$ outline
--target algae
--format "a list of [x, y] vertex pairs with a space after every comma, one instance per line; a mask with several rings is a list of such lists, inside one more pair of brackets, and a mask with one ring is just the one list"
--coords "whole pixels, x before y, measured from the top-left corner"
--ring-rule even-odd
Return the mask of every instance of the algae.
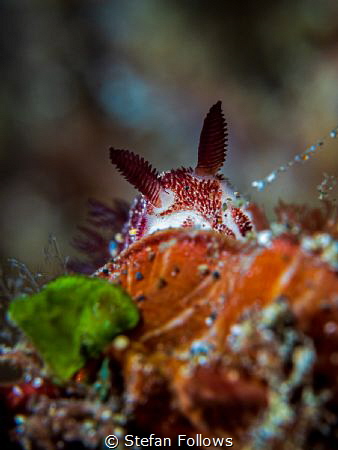
[[15, 299], [10, 305], [9, 316], [24, 332], [30, 339], [51, 371], [61, 380], [66, 380], [72, 377], [77, 370], [84, 366], [87, 358], [98, 356], [105, 346], [118, 334], [135, 326], [139, 319], [138, 309], [129, 296], [119, 287], [104, 280], [91, 278], [83, 276], [63, 276], [46, 285], [40, 292], [30, 296], [22, 296]]

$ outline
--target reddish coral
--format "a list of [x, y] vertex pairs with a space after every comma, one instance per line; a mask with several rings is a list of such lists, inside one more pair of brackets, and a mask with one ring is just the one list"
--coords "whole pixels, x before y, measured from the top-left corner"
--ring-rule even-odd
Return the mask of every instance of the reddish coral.
[[333, 304], [338, 289], [336, 274], [318, 257], [307, 253], [296, 243], [286, 237], [273, 239], [271, 247], [265, 248], [252, 243], [241, 244], [236, 241], [213, 232], [191, 232], [179, 230], [170, 230], [157, 233], [137, 242], [119, 256], [115, 261], [105, 266], [106, 272], [100, 271], [99, 276], [110, 279], [121, 284], [138, 303], [143, 315], [143, 324], [138, 329], [137, 334], [147, 346], [156, 341], [156, 346], [168, 341], [175, 345], [190, 341], [189, 334], [194, 338], [209, 328], [204, 322], [214, 309], [219, 315], [215, 325], [218, 329], [218, 335], [221, 342], [226, 338], [230, 328], [247, 308], [266, 306], [280, 296], [288, 298], [294, 312], [304, 327], [313, 313], [328, 303]]
[[[296, 363], [300, 348], [305, 355], [312, 354], [310, 339], [319, 355], [311, 373], [318, 380], [324, 375], [337, 402], [336, 382], [338, 367], [334, 356], [338, 351], [338, 331], [338, 282], [336, 274], [321, 257], [304, 251], [295, 237], [284, 235], [271, 241], [267, 247], [259, 246], [255, 240], [244, 244], [214, 232], [192, 232], [181, 230], [167, 230], [144, 238], [132, 245], [97, 275], [122, 285], [138, 304], [142, 314], [142, 323], [130, 336], [131, 342], [129, 348], [121, 352], [111, 347], [110, 356], [118, 359], [123, 367], [128, 408], [142, 425], [153, 431], [152, 415], [160, 398], [165, 402], [157, 415], [156, 431], [168, 434], [168, 420], [172, 425], [172, 435], [176, 435], [181, 426], [189, 433], [205, 431], [219, 436], [230, 435], [241, 445], [253, 438], [260, 442], [260, 426], [272, 427], [262, 419], [272, 413], [270, 403], [276, 394], [275, 378], [277, 373], [281, 380], [292, 392], [298, 390], [293, 381], [301, 370]], [[236, 327], [248, 317], [254, 324], [256, 315], [278, 303], [282, 298], [288, 305], [283, 315], [284, 325], [271, 325], [275, 338], [268, 344], [261, 335], [253, 336], [237, 354], [229, 340]], [[296, 333], [298, 344], [290, 347], [288, 356], [283, 359], [279, 353], [279, 348], [285, 345], [290, 333]], [[285, 429], [299, 429], [300, 424], [291, 421], [285, 425]], [[265, 354], [266, 362], [271, 369], [263, 367], [260, 362], [261, 354]], [[304, 417], [312, 428], [315, 419]], [[308, 407], [301, 402], [300, 410], [307, 411]], [[264, 320], [259, 317], [256, 325], [260, 327]], [[303, 384], [309, 378], [305, 369]], [[295, 375], [287, 375], [292, 367]]]

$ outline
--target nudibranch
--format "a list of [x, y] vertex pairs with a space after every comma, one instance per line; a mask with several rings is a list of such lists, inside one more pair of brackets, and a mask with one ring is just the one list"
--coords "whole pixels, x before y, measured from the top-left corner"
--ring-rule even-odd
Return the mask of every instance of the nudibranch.
[[135, 241], [156, 231], [171, 228], [190, 228], [208, 230], [214, 230], [231, 237], [242, 240], [248, 232], [253, 229], [251, 213], [243, 207], [239, 201], [239, 194], [234, 192], [230, 183], [219, 172], [226, 158], [227, 142], [227, 125], [222, 111], [221, 100], [213, 105], [205, 118], [200, 137], [198, 152], [198, 160], [196, 168], [182, 168], [160, 173], [155, 169], [143, 158], [128, 150], [110, 148], [110, 160], [124, 176], [141, 194], [134, 202], [130, 210], [128, 222], [123, 231], [125, 248]]

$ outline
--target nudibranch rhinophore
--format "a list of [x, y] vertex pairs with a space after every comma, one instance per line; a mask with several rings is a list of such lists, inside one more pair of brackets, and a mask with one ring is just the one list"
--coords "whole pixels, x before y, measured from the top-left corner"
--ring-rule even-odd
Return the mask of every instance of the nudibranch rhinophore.
[[141, 157], [128, 150], [110, 148], [110, 157], [112, 162], [124, 176], [141, 194], [134, 202], [130, 210], [129, 219], [124, 230], [124, 249], [140, 238], [156, 231], [171, 228], [189, 228], [209, 230], [214, 230], [231, 237], [241, 240], [253, 227], [251, 213], [238, 201], [238, 193], [233, 191], [232, 186], [219, 172], [225, 160], [227, 147], [227, 125], [224, 118], [220, 100], [210, 108], [204, 122], [200, 137], [198, 152], [198, 160], [196, 168], [182, 168], [160, 173]]

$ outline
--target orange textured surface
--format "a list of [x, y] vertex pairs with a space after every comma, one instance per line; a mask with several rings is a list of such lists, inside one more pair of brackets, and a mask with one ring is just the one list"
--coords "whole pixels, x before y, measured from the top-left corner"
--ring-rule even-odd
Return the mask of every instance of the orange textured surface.
[[[311, 337], [319, 356], [313, 372], [326, 380], [335, 396], [338, 366], [332, 363], [332, 354], [338, 354], [338, 332], [331, 332], [330, 336], [325, 335], [325, 327], [338, 328], [338, 280], [335, 272], [317, 255], [305, 252], [293, 237], [284, 235], [274, 239], [269, 247], [259, 246], [256, 241], [242, 243], [209, 231], [166, 230], [142, 239], [128, 248], [113, 262], [105, 266], [109, 273], [99, 275], [121, 284], [138, 304], [142, 317], [141, 323], [130, 335], [130, 347], [126, 350], [110, 349], [111, 357], [119, 359], [123, 368], [127, 406], [143, 429], [168, 435], [171, 426], [173, 436], [183, 429], [185, 433], [206, 432], [221, 436], [231, 433], [236, 443], [248, 442], [250, 431], [257, 423], [257, 419], [268, 407], [271, 394], [269, 384], [269, 367], [283, 375], [285, 369], [274, 344], [264, 350], [268, 356], [266, 374], [258, 362], [261, 345], [259, 339], [244, 351], [235, 354], [228, 341], [232, 326], [285, 298], [295, 321], [294, 328], [301, 338], [305, 334]], [[201, 342], [209, 347], [196, 356], [194, 348]]]
[[226, 337], [232, 324], [236, 322], [244, 311], [249, 308], [260, 308], [282, 296], [286, 297], [292, 306], [292, 310], [304, 326], [310, 321], [310, 317], [320, 308], [335, 302], [338, 294], [338, 282], [336, 274], [320, 257], [306, 252], [295, 242], [287, 237], [281, 237], [274, 240], [270, 248], [260, 247], [256, 244], [242, 244], [214, 232], [193, 232], [178, 230], [171, 230], [156, 233], [138, 242], [122, 253], [116, 262], [107, 264], [112, 281], [120, 283], [138, 304], [141, 311], [143, 320], [136, 333], [141, 342], [173, 345], [182, 344], [202, 334], [209, 328], [204, 320], [213, 312], [217, 312], [219, 317], [216, 321], [219, 340]]

